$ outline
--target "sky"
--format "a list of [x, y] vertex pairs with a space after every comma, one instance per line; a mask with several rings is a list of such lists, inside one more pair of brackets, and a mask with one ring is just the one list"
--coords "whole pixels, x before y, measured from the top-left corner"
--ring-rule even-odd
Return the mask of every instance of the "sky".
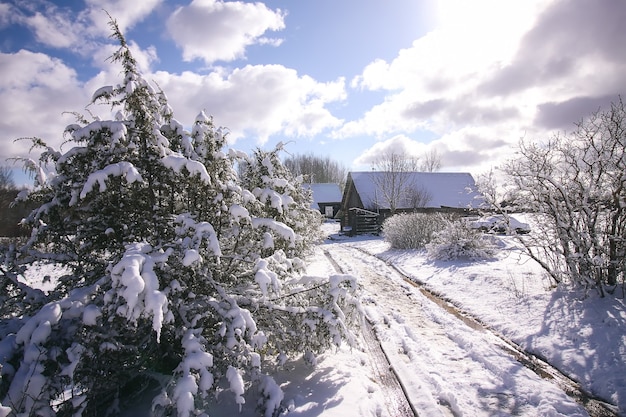
[[555, 134], [571, 131], [582, 117], [607, 106], [624, 93], [626, 66], [626, 2], [619, 0], [471, 0], [321, 0], [311, 1], [269, 0], [262, 2], [201, 0], [148, 0], [137, 2], [118, 0], [55, 1], [37, 0], [1, 0], [0, 11], [0, 165], [13, 163], [6, 158], [38, 156], [29, 153], [30, 144], [17, 138], [37, 136], [56, 148], [64, 144], [63, 129], [75, 121], [72, 111], [111, 119], [109, 107], [88, 105], [96, 88], [120, 83], [121, 67], [107, 60], [118, 47], [110, 35], [107, 12], [118, 22], [138, 61], [144, 77], [165, 91], [176, 119], [189, 127], [200, 110], [213, 115], [215, 124], [229, 128], [229, 146], [248, 152], [257, 147], [270, 150], [279, 142], [287, 143], [287, 156], [311, 153], [338, 161], [349, 170], [370, 170], [376, 156], [391, 149], [419, 157], [436, 151], [444, 171], [465, 171], [479, 176], [512, 157], [520, 140], [544, 141]]

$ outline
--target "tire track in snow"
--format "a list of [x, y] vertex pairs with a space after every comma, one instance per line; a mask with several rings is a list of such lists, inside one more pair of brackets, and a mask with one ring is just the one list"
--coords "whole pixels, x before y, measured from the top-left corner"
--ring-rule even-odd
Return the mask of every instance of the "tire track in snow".
[[493, 343], [512, 356], [519, 362], [542, 378], [551, 380], [568, 395], [584, 407], [591, 417], [619, 417], [615, 406], [608, 403], [586, 391], [579, 383], [560, 371], [543, 358], [525, 350], [518, 345], [468, 313], [460, 309], [442, 295], [434, 292], [427, 288], [423, 284], [412, 279], [404, 272], [395, 266], [375, 257], [360, 248], [351, 248], [371, 257], [379, 260], [399, 274], [405, 282], [417, 288], [422, 294], [448, 312], [458, 318], [471, 328], [488, 333], [493, 339]]
[[[466, 318], [461, 325], [459, 319], [405, 282], [402, 276], [379, 259], [340, 244], [332, 244], [328, 252], [343, 271], [359, 277], [366, 293], [363, 303], [368, 319], [372, 322], [380, 343], [407, 391], [409, 400], [418, 413], [429, 416], [498, 415], [513, 415], [532, 416], [544, 414], [561, 415], [586, 415], [585, 411], [550, 382], [543, 380], [526, 368], [516, 355], [511, 356], [511, 351], [503, 351], [502, 343], [495, 343], [490, 331], [476, 331], [483, 328], [478, 324], [472, 324]], [[591, 413], [590, 415], [608, 415]]]
[[[369, 321], [365, 321], [363, 328], [363, 338], [367, 346], [375, 373], [379, 379], [384, 395], [386, 406], [390, 416], [397, 417], [418, 417], [417, 411], [413, 408], [406, 395], [406, 391], [390, 363], [388, 358], [382, 347], [376, 337]], [[324, 254], [338, 273], [345, 273], [343, 269], [332, 257], [328, 251], [324, 250]]]

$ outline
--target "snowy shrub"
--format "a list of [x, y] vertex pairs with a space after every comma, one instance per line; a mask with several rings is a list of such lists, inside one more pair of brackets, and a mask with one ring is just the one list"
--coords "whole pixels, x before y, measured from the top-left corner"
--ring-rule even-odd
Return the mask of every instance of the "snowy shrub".
[[541, 265], [551, 278], [554, 284], [573, 283], [585, 288], [594, 288], [603, 296], [625, 286], [626, 280], [626, 174], [626, 134], [626, 103], [619, 97], [607, 107], [596, 111], [575, 123], [575, 128], [569, 132], [556, 134], [541, 141], [520, 141], [515, 157], [503, 165], [502, 170], [505, 175], [508, 207], [519, 207], [531, 214], [533, 233], [518, 239], [528, 256]]
[[493, 258], [497, 251], [497, 246], [494, 241], [495, 237], [485, 235], [474, 228], [467, 222], [462, 219], [448, 221], [444, 228], [434, 234], [431, 242], [426, 245], [429, 258], [441, 260], [453, 260], [457, 259], [480, 260]]
[[430, 214], [422, 213], [401, 213], [393, 216], [385, 220], [382, 227], [384, 240], [391, 244], [391, 248], [402, 249], [422, 249], [431, 240], [434, 233], [442, 229], [446, 223], [445, 216], [437, 213]]
[[[355, 341], [350, 328], [359, 322], [360, 309], [354, 276], [312, 277], [304, 275], [304, 256], [318, 236], [322, 216], [309, 209], [310, 196], [279, 162], [278, 151], [257, 152], [251, 164], [243, 153], [226, 149], [226, 135], [201, 111], [188, 132], [175, 118], [163, 92], [157, 91], [143, 79], [114, 20], [110, 23], [121, 46], [112, 59], [123, 64], [123, 82], [97, 90], [92, 101], [111, 105], [116, 113], [114, 120], [87, 120], [81, 116], [64, 131], [74, 146], [62, 154], [35, 138], [32, 145], [44, 148], [38, 164], [55, 167], [55, 174], [41, 181], [27, 199], [38, 204], [23, 223], [33, 231], [26, 245], [2, 253], [0, 308], [0, 414], [9, 406], [15, 415], [109, 415], [123, 409], [132, 394], [151, 384], [163, 387], [153, 402], [153, 411], [167, 415], [187, 416], [210, 410], [211, 392], [234, 396], [237, 404], [242, 404], [245, 392], [253, 386], [258, 390], [265, 415], [273, 415], [281, 403], [280, 389], [263, 370], [268, 362]], [[34, 262], [50, 262], [69, 271], [48, 294], [32, 288], [17, 279]], [[243, 181], [233, 167], [246, 161], [254, 175]]]

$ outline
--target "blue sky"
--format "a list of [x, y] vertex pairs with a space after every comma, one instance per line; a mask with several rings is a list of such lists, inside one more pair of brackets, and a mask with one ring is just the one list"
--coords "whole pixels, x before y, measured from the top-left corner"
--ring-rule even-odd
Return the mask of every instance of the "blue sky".
[[[580, 118], [608, 104], [624, 92], [623, 76], [626, 72], [626, 1], [600, 0], [590, 3], [577, 0], [321, 0], [310, 1], [276, 0], [258, 2], [202, 0], [86, 1], [5, 0], [0, 5], [0, 139], [0, 159], [28, 156], [28, 144], [13, 139], [37, 135], [56, 147], [63, 143], [62, 129], [74, 120], [64, 112], [83, 112], [96, 88], [119, 82], [120, 68], [106, 60], [117, 47], [109, 37], [105, 9], [118, 21], [147, 79], [155, 82], [165, 91], [178, 121], [188, 126], [202, 109], [213, 116], [216, 124], [230, 128], [230, 146], [247, 152], [258, 146], [271, 149], [278, 141], [289, 142], [287, 149], [292, 154], [312, 153], [334, 158], [351, 170], [370, 170], [372, 159], [391, 148], [419, 156], [436, 150], [446, 171], [467, 171], [477, 175], [495, 167], [511, 156], [519, 139], [544, 140], [554, 133], [571, 130]], [[110, 117], [107, 107], [89, 108], [101, 117]]]

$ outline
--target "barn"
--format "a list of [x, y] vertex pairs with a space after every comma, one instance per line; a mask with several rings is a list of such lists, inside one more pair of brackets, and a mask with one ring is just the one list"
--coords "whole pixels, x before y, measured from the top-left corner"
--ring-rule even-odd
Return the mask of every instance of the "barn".
[[311, 208], [319, 210], [326, 218], [334, 218], [341, 206], [342, 194], [339, 184], [333, 183], [312, 183], [308, 184], [303, 184], [303, 188], [311, 190], [312, 194], [312, 201]]
[[469, 173], [457, 172], [398, 172], [367, 171], [363, 172], [349, 172], [341, 201], [341, 231], [352, 235], [377, 232], [384, 219], [394, 212], [416, 211], [421, 212], [450, 212], [469, 213], [484, 206], [483, 198], [477, 190], [474, 179]]

